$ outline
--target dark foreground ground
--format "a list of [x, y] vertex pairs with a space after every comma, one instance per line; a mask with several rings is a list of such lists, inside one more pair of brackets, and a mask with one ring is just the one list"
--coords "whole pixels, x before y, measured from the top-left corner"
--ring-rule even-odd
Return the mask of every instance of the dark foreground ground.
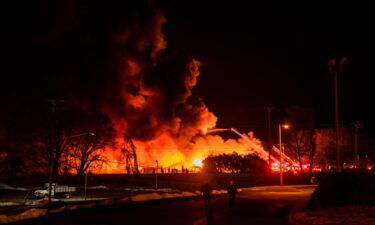
[[[182, 225], [203, 224], [204, 217], [203, 203], [200, 198], [179, 200], [173, 199], [136, 203], [132, 203], [116, 206], [102, 208], [86, 209], [58, 214], [51, 215], [47, 218], [41, 218], [30, 221], [19, 223], [17, 224], [38, 224], [45, 225], [49, 224], [70, 225], [82, 224], [93, 225], [110, 225], [121, 224], [142, 225], [151, 224]], [[235, 207], [231, 209], [228, 206], [226, 196], [219, 196], [212, 199], [213, 224], [233, 224], [237, 225], [246, 224], [288, 224], [288, 217], [289, 213], [294, 206], [304, 204], [308, 199], [315, 186], [290, 186], [282, 188], [277, 187], [259, 187], [247, 189], [239, 193]]]

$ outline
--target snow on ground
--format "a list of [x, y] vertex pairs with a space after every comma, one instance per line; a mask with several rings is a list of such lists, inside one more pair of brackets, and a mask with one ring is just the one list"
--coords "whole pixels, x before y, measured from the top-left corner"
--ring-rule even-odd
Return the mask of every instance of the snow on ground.
[[[40, 206], [47, 205], [48, 203], [48, 198], [44, 198], [44, 199], [31, 200], [27, 200], [24, 205], [35, 206]], [[51, 202], [56, 202], [60, 201], [59, 199], [51, 198]]]
[[108, 187], [103, 185], [98, 185], [100, 186], [95, 186], [87, 187], [87, 189], [98, 190], [104, 190], [108, 189]]
[[139, 187], [141, 188], [124, 188], [124, 190], [131, 191], [136, 191], [143, 192], [141, 191], [148, 192], [179, 192], [179, 190], [170, 188], [160, 188], [156, 189], [148, 188], [143, 188]]
[[[134, 201], [140, 201], [155, 200], [160, 199], [177, 198], [186, 197], [199, 196], [201, 192], [197, 191], [195, 192], [189, 192], [169, 193], [158, 193], [156, 192], [144, 194], [138, 194], [131, 197], [131, 200]], [[225, 194], [228, 192], [225, 190], [213, 190], [212, 193], [214, 195]]]
[[25, 191], [28, 191], [28, 189], [19, 187], [12, 187], [6, 184], [2, 183], [0, 183], [0, 189], [9, 190]]
[[[159, 194], [168, 193], [173, 193], [177, 194], [182, 192], [181, 191], [176, 189], [168, 188], [160, 188], [156, 189], [148, 188], [143, 188], [139, 187], [141, 188], [124, 188], [124, 190], [136, 192], [152, 192], [148, 194], [157, 193], [161, 193]], [[225, 194], [228, 192], [225, 190], [214, 190], [213, 189], [212, 194]], [[200, 191], [196, 191], [191, 194], [199, 195], [200, 193]], [[238, 190], [241, 191], [243, 190]], [[186, 191], [185, 193], [187, 193]]]
[[[168, 188], [158, 189], [158, 190], [143, 188], [139, 188], [137, 189], [133, 189], [131, 190], [148, 191], [153, 191], [149, 193], [137, 194], [129, 198], [125, 198], [119, 201], [124, 203], [126, 202], [133, 201], [135, 202], [152, 200], [165, 199], [188, 197], [199, 196], [201, 195], [200, 191], [190, 192], [181, 192], [177, 190]], [[47, 209], [38, 209], [32, 208], [20, 214], [16, 215], [0, 215], [0, 223], [10, 223], [22, 220], [30, 219], [45, 215]], [[74, 205], [68, 205], [58, 208], [54, 209], [53, 212], [61, 212], [67, 210], [73, 210], [81, 208], [91, 208], [96, 206], [96, 203], [92, 202], [82, 203], [84, 204]], [[27, 200], [24, 205], [35, 206], [41, 207], [48, 204], [48, 198], [36, 200]], [[114, 200], [108, 199], [103, 199], [102, 203], [98, 203], [101, 205], [112, 205], [114, 202]], [[22, 204], [11, 202], [0, 202], [0, 206], [5, 206], [20, 205]], [[212, 193], [214, 195], [224, 194], [228, 192], [225, 190], [213, 190]], [[95, 189], [107, 189], [107, 187], [103, 186], [96, 186]], [[61, 200], [53, 198], [50, 200], [54, 202]]]
[[227, 194], [227, 190], [213, 190], [212, 193], [213, 195], [218, 194]]
[[[13, 206], [22, 206], [20, 205], [29, 206], [36, 206], [40, 207], [48, 204], [48, 198], [43, 198], [45, 199], [29, 199], [24, 202], [0, 202], [0, 207]], [[53, 202], [57, 202], [61, 200], [55, 198], [51, 198], [52, 203]]]
[[136, 202], [139, 201], [155, 200], [160, 199], [174, 198], [185, 197], [197, 196], [197, 194], [196, 193], [188, 192], [183, 192], [179, 193], [157, 193], [139, 194], [135, 195], [131, 197], [131, 200]]
[[0, 202], [0, 206], [11, 206], [20, 205], [20, 203], [10, 202]]
[[262, 192], [266, 191], [267, 192], [302, 192], [307, 190], [311, 190], [311, 188], [314, 188], [318, 185], [285, 185], [283, 186], [276, 185], [272, 186], [259, 186], [255, 187], [243, 188], [243, 190], [250, 191], [258, 191]]

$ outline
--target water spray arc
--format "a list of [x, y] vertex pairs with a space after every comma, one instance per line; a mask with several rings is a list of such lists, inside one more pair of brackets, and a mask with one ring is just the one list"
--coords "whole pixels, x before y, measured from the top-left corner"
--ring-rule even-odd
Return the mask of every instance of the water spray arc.
[[[211, 129], [206, 133], [208, 134], [217, 133], [226, 131], [230, 131], [234, 133], [245, 140], [251, 147], [257, 151], [262, 153], [268, 156], [268, 152], [267, 152], [262, 148], [256, 144], [245, 135], [244, 135], [239, 132], [234, 128], [226, 129], [228, 128], [218, 128], [216, 129]], [[271, 156], [272, 160], [276, 161], [276, 159], [275, 158]]]
[[[219, 128], [215, 129], [210, 129], [207, 133], [207, 134], [218, 133], [228, 131], [230, 131], [234, 133], [242, 138], [247, 141], [247, 142], [250, 146], [258, 151], [263, 152], [268, 155], [269, 153], [267, 152], [248, 138], [247, 136], [242, 134], [234, 128], [229, 128], [231, 129], [225, 128]], [[294, 165], [297, 163], [289, 157], [284, 153], [281, 153], [281, 152], [277, 147], [273, 146], [272, 150], [278, 154], [278, 155], [283, 154], [283, 158], [287, 161], [293, 165]], [[274, 157], [271, 155], [269, 155], [272, 161], [279, 163], [279, 160], [278, 160]]]

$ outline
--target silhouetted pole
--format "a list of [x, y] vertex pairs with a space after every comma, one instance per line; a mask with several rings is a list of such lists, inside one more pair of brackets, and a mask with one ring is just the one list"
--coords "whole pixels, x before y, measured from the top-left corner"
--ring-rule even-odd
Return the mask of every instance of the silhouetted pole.
[[280, 155], [280, 169], [279, 167], [280, 171], [280, 186], [284, 185], [283, 184], [283, 161], [284, 157], [283, 159], [284, 150], [282, 144], [282, 128], [288, 129], [289, 127], [289, 125], [287, 124], [279, 124], [279, 139]]
[[157, 172], [158, 168], [158, 160], [154, 161], [156, 162], [156, 166], [155, 177], [155, 182], [156, 180], [155, 184], [155, 188], [157, 191], [158, 187], [158, 175], [157, 177], [158, 170]]
[[332, 59], [328, 60], [328, 66], [329, 70], [333, 73], [334, 93], [334, 99], [335, 119], [335, 127], [336, 139], [335, 143], [336, 147], [336, 157], [337, 171], [341, 173], [341, 162], [340, 149], [339, 142], [340, 138], [339, 115], [338, 91], [338, 77], [342, 71], [342, 67], [343, 65], [348, 63], [348, 61], [346, 57], [342, 57], [339, 59], [339, 63], [338, 64], [336, 59]]
[[50, 155], [48, 156], [50, 157], [49, 161], [49, 172], [48, 185], [49, 183], [48, 190], [48, 199], [47, 214], [49, 214], [51, 205], [51, 200], [52, 188], [54, 168], [55, 164], [54, 163], [56, 156], [57, 139], [56, 135], [56, 119], [55, 114], [57, 111], [61, 111], [62, 109], [61, 105], [64, 103], [64, 100], [49, 99], [48, 102], [51, 106], [52, 118], [52, 146], [50, 146], [52, 151]]
[[271, 111], [275, 108], [271, 106], [265, 107], [266, 111], [267, 109], [268, 119], [268, 135], [269, 147], [268, 154], [269, 152], [268, 160], [270, 166], [271, 164], [271, 154], [272, 144], [272, 140], [271, 123]]
[[339, 117], [338, 98], [338, 72], [336, 71], [334, 71], [334, 89], [335, 107], [335, 124], [336, 142], [335, 140], [336, 148], [336, 153], [337, 169], [340, 173], [341, 169], [341, 159], [340, 155], [339, 136]]

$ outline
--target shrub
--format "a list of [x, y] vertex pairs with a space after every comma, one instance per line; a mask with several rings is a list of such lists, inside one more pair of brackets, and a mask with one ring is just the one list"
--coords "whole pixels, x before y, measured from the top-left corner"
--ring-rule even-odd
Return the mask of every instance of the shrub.
[[372, 173], [368, 173], [361, 171], [355, 171], [344, 171], [340, 173], [336, 173], [329, 175], [325, 178], [321, 180], [321, 182], [312, 195], [308, 204], [308, 208], [313, 209], [321, 208], [336, 207], [348, 205], [361, 204], [375, 204], [375, 175]]

